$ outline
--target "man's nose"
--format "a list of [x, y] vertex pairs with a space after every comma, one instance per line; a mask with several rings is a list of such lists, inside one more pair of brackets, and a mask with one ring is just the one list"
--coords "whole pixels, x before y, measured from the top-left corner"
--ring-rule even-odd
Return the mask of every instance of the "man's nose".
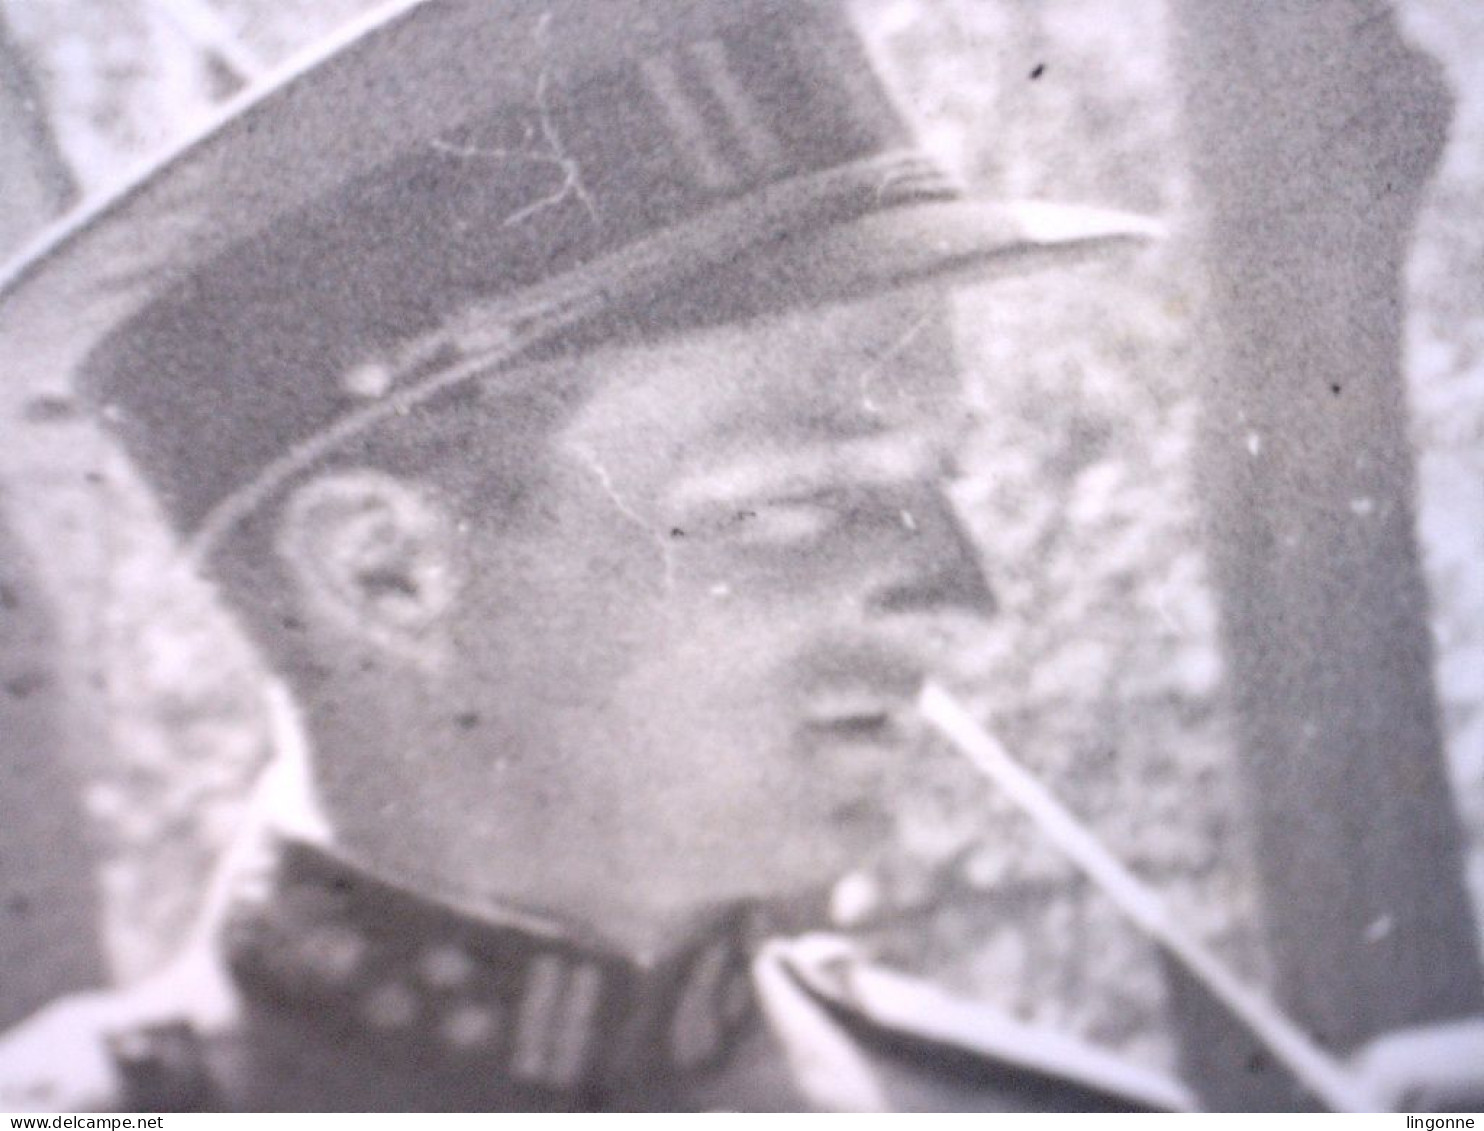
[[946, 498], [935, 490], [931, 497], [903, 511], [903, 551], [895, 571], [876, 585], [867, 598], [868, 608], [877, 612], [915, 614], [949, 610], [987, 618], [997, 611], [997, 602], [983, 571], [980, 555]]

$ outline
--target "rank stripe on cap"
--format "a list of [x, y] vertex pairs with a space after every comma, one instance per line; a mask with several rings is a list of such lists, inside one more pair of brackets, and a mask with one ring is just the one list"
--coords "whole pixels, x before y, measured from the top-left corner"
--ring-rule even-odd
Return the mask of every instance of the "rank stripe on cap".
[[762, 119], [760, 108], [742, 84], [730, 62], [725, 44], [719, 40], [711, 39], [688, 45], [687, 54], [695, 63], [707, 82], [707, 91], [723, 111], [732, 134], [751, 162], [750, 173], [762, 179], [783, 166], [784, 157], [781, 144]]
[[676, 68], [669, 58], [650, 57], [642, 61], [640, 68], [647, 88], [662, 110], [668, 125], [679, 143], [679, 151], [690, 166], [693, 176], [707, 189], [718, 191], [736, 187], [739, 176], [725, 161], [711, 139], [710, 131], [702, 115], [686, 94]]
[[[687, 44], [672, 55], [647, 57], [638, 64], [645, 87], [660, 107], [679, 153], [700, 185], [713, 192], [736, 189], [746, 183], [761, 184], [788, 174], [792, 157], [767, 120], [767, 112], [742, 78], [725, 41], [714, 38]], [[865, 84], [849, 81], [843, 59], [840, 66], [829, 73], [844, 106], [851, 107], [869, 91]], [[729, 161], [726, 152], [731, 151], [739, 162]]]

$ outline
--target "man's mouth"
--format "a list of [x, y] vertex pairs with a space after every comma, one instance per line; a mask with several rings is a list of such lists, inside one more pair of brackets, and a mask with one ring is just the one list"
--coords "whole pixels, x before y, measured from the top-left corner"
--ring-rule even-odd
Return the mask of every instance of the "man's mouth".
[[888, 737], [897, 730], [896, 722], [909, 705], [905, 702], [860, 689], [835, 689], [813, 695], [808, 701], [804, 713], [804, 725], [807, 731], [817, 736], [844, 739], [875, 740]]
[[913, 703], [925, 677], [921, 660], [909, 650], [874, 641], [821, 649], [806, 658], [795, 671], [803, 731], [811, 738], [833, 742], [877, 743], [902, 737], [916, 717]]

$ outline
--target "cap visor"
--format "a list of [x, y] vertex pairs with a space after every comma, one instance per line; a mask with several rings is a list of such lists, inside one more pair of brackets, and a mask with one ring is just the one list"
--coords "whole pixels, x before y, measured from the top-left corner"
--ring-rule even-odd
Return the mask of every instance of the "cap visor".
[[1137, 249], [1163, 237], [1161, 225], [1138, 215], [1096, 208], [1038, 202], [994, 202], [971, 200], [922, 203], [889, 209], [826, 228], [791, 234], [765, 244], [734, 266], [791, 303], [856, 297], [936, 280], [965, 284], [1006, 276], [1017, 276], [1049, 267], [1104, 258]]

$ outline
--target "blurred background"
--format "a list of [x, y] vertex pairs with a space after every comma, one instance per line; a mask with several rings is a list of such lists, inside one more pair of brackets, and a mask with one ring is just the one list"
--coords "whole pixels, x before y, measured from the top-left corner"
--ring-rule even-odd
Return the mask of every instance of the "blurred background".
[[[1162, 218], [1173, 239], [1135, 263], [999, 283], [961, 296], [959, 341], [982, 415], [958, 499], [985, 555], [1002, 614], [970, 663], [980, 676], [975, 705], [1004, 741], [1137, 871], [1170, 897], [1180, 918], [1255, 983], [1274, 977], [1262, 931], [1252, 789], [1223, 655], [1198, 464], [1203, 444], [1199, 307], [1204, 283], [1192, 242], [1201, 203], [1183, 113], [1175, 11], [1154, 0], [858, 0], [860, 18], [893, 84], [933, 150], [989, 194], [1119, 206]], [[100, 961], [108, 977], [131, 978], [158, 965], [193, 912], [209, 865], [230, 835], [268, 744], [259, 662], [176, 552], [171, 535], [123, 460], [97, 439], [98, 460], [85, 482], [64, 481], [40, 461], [6, 460], [3, 510], [54, 607], [54, 627], [87, 737], [65, 744], [79, 815], [68, 834], [97, 863]], [[1474, 906], [1484, 906], [1484, 292], [1484, 7], [1462, 0], [1397, 0], [1398, 30], [1435, 60], [1455, 102], [1446, 148], [1426, 190], [1405, 269], [1405, 428], [1416, 457], [1416, 533], [1430, 605], [1434, 689]], [[946, 775], [938, 790], [902, 801], [901, 844], [879, 871], [854, 881], [860, 899], [936, 911], [875, 930], [882, 953], [1029, 1018], [1081, 1034], [1155, 1065], [1172, 1065], [1179, 1042], [1158, 957], [988, 789]], [[32, 92], [81, 200], [102, 196], [207, 125], [248, 84], [345, 29], [375, 6], [367, 0], [0, 0], [0, 14], [31, 73]], [[38, 444], [61, 443], [83, 426], [65, 401], [32, 403], [23, 426]]]

